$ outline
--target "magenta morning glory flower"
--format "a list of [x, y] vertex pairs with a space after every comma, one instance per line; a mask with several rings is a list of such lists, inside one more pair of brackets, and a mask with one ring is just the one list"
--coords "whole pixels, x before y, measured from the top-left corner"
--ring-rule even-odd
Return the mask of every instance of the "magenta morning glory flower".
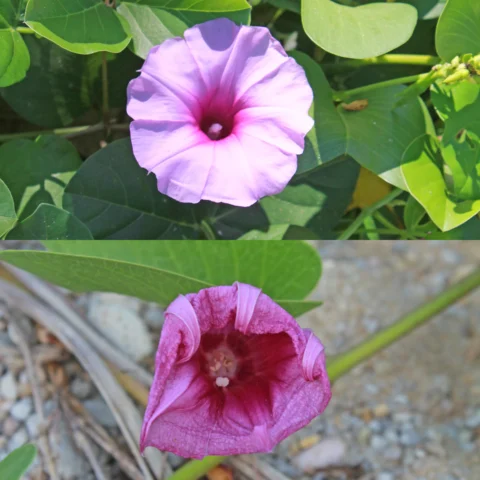
[[268, 29], [263, 27], [238, 26], [230, 20], [223, 18], [210, 21], [186, 30], [183, 38], [168, 39], [158, 46], [152, 48], [141, 70], [141, 75], [129, 83], [127, 112], [134, 120], [131, 124], [131, 138], [135, 157], [140, 166], [155, 174], [159, 191], [181, 202], [198, 203], [201, 199], [241, 206], [250, 206], [260, 198], [281, 192], [297, 170], [297, 155], [303, 152], [305, 135], [312, 127], [313, 121], [307, 114], [314, 97], [303, 70], [293, 59], [288, 57], [280, 43], [271, 36]]
[[325, 409], [331, 397], [330, 385], [325, 366], [325, 358], [322, 344], [311, 331], [300, 328], [293, 317], [257, 288], [246, 284], [236, 283], [232, 286], [222, 286], [205, 289], [196, 294], [180, 296], [168, 307], [156, 357], [156, 369], [143, 424], [140, 443], [141, 452], [149, 445], [185, 457], [201, 458], [206, 455], [228, 455], [271, 451], [278, 442], [307, 424]]

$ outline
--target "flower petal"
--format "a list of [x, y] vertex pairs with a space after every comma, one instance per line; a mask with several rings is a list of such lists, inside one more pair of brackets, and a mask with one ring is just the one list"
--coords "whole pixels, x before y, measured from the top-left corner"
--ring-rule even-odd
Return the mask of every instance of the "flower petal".
[[189, 107], [194, 112], [196, 112], [201, 99], [207, 94], [206, 87], [199, 75], [199, 69], [184, 39], [182, 38], [173, 38], [165, 40], [161, 45], [156, 46], [151, 49], [147, 58], [141, 69], [142, 74], [146, 74], [153, 79], [162, 90], [169, 90], [183, 103]]
[[147, 75], [142, 75], [130, 81], [127, 90], [128, 101], [127, 104], [127, 112], [130, 117], [136, 120], [145, 120], [192, 123], [196, 121], [189, 106], [185, 105], [172, 91], [166, 88]]

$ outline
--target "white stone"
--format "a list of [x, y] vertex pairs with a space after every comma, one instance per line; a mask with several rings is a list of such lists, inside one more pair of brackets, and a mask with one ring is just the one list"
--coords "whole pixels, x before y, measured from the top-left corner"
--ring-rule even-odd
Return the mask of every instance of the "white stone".
[[32, 410], [33, 404], [31, 397], [25, 397], [14, 404], [12, 408], [10, 413], [12, 417], [19, 421], [23, 421], [27, 419]]
[[314, 471], [318, 469], [327, 468], [330, 466], [341, 464], [345, 457], [346, 453], [346, 444], [339, 438], [327, 438], [307, 450], [303, 451], [293, 459], [293, 462], [297, 467], [306, 472]]
[[70, 386], [71, 391], [74, 396], [82, 400], [86, 398], [90, 395], [93, 389], [92, 385], [89, 381], [81, 379], [82, 378], [76, 377], [72, 382]]
[[133, 310], [120, 303], [112, 303], [94, 302], [89, 310], [89, 318], [92, 324], [106, 337], [119, 347], [128, 356], [137, 361], [152, 353], [153, 349], [153, 345], [151, 337], [146, 326], [138, 314]]
[[0, 378], [0, 396], [8, 400], [15, 400], [17, 397], [17, 385], [14, 377], [11, 372], [7, 372], [4, 376]]
[[101, 396], [93, 399], [85, 401], [84, 406], [91, 415], [102, 425], [106, 427], [116, 427], [117, 423], [113, 414], [108, 406]]

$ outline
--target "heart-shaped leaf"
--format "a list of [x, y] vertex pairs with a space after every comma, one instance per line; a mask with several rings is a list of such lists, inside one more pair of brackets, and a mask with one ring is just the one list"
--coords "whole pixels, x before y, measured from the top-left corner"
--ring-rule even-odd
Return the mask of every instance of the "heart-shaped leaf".
[[33, 214], [26, 218], [10, 231], [7, 236], [7, 240], [94, 240], [86, 226], [75, 217], [68, 212], [52, 205], [46, 204], [40, 204]]
[[117, 10], [129, 23], [133, 37], [133, 51], [144, 59], [152, 47], [161, 43], [168, 38], [182, 36], [185, 29], [212, 19], [220, 17], [226, 17], [240, 24], [249, 24], [251, 6], [244, 0], [198, 0], [193, 2], [189, 0], [124, 0]]
[[136, 241], [86, 242], [69, 241], [65, 242], [45, 242], [49, 252], [15, 251], [0, 251], [0, 259], [36, 274], [52, 282], [76, 291], [110, 291], [135, 296], [167, 306], [177, 295], [193, 292], [214, 285], [229, 285], [238, 281], [258, 286], [293, 315], [299, 315], [317, 306], [320, 302], [303, 300], [317, 284], [321, 273], [321, 263], [318, 255], [312, 247], [302, 242], [238, 242], [234, 241], [212, 242], [192, 241], [188, 242], [168, 241], [156, 242]]
[[164, 239], [198, 238], [200, 230], [191, 206], [177, 202], [158, 192], [154, 175], [150, 175], [138, 165], [133, 155], [129, 138], [114, 142], [100, 150], [84, 162], [66, 188], [62, 207], [81, 220], [92, 233], [95, 239]]
[[65, 49], [78, 54], [89, 54], [101, 51], [117, 53], [123, 50], [128, 44], [131, 38], [128, 23], [111, 8], [106, 5], [103, 0], [78, 0], [65, 2], [56, 0], [29, 0], [25, 14], [25, 22], [38, 34], [50, 40]]
[[301, 0], [301, 13], [303, 26], [308, 36], [318, 45], [326, 51], [342, 57], [355, 58], [363, 58], [372, 57], [384, 54], [404, 44], [411, 37], [417, 21], [417, 10], [410, 5], [399, 3], [376, 3], [353, 7], [338, 4], [330, 0]]
[[476, 0], [448, 0], [438, 22], [435, 38], [437, 52], [444, 61], [449, 61], [459, 55], [470, 53], [474, 55], [480, 53], [480, 3]]

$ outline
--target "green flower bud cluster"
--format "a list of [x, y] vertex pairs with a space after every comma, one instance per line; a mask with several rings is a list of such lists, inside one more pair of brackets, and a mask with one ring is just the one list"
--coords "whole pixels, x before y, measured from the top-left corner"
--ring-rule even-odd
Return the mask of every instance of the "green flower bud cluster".
[[432, 70], [437, 73], [436, 78], [443, 78], [443, 83], [450, 85], [455, 84], [467, 79], [480, 83], [480, 54], [474, 56], [471, 54], [467, 54], [455, 57], [451, 62], [434, 66]]

